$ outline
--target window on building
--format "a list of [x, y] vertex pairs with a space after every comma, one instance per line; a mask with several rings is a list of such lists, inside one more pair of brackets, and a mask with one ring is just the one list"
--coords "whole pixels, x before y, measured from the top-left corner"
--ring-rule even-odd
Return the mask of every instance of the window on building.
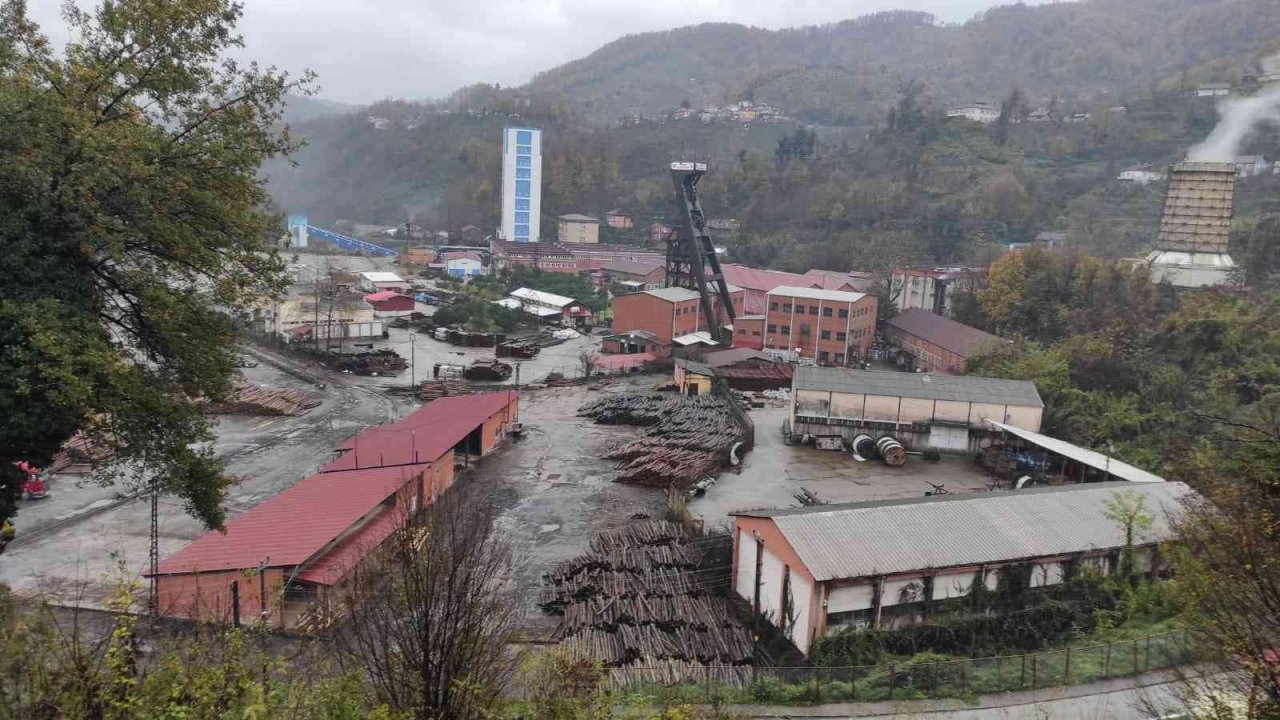
[[753, 331], [752, 330], [751, 335], [757, 337], [761, 335], [760, 331]]
[[527, 168], [531, 167], [531, 156], [527, 155], [518, 155], [516, 159], [516, 166], [519, 168]]
[[834, 362], [836, 365], [843, 366], [845, 363], [845, 355], [842, 353], [836, 353], [834, 357]]
[[532, 131], [526, 130], [516, 130], [516, 142], [520, 145], [530, 145], [532, 140]]
[[771, 334], [776, 333], [777, 331], [777, 326], [774, 324], [769, 324], [767, 327], [767, 332]]
[[515, 180], [515, 190], [517, 197], [522, 197], [526, 198], [530, 197], [531, 187], [531, 180]]
[[746, 329], [741, 329], [737, 331], [738, 336], [739, 335], [744, 335], [744, 337], [747, 333]]
[[809, 334], [811, 330], [809, 324], [805, 323], [801, 323], [799, 327], [799, 332], [802, 334]]
[[840, 342], [846, 341], [848, 335], [844, 332], [837, 332], [836, 337], [837, 341], [842, 341]]
[[515, 222], [522, 224], [528, 224], [530, 215], [528, 212], [523, 212], [517, 211], [515, 214]]
[[531, 156], [531, 146], [527, 145], [518, 145], [517, 148], [517, 155]]
[[782, 311], [785, 312], [791, 312], [792, 310], [792, 305], [789, 303], [784, 303], [782, 306]]
[[842, 319], [847, 319], [849, 316], [849, 311], [846, 307], [845, 309], [840, 309], [838, 313], [838, 317]]
[[531, 168], [519, 168], [519, 166], [516, 170], [516, 177], [519, 179], [531, 179]]
[[515, 202], [515, 209], [518, 211], [530, 211], [530, 199], [517, 199]]
[[832, 317], [833, 313], [833, 309], [829, 307], [822, 308], [822, 313], [823, 317]]
[[820, 330], [820, 339], [827, 340], [831, 339], [831, 331], [827, 330]]
[[780, 330], [781, 334], [790, 335], [791, 329], [789, 325], [781, 325]]
[[769, 305], [769, 310], [773, 311], [777, 311], [779, 308], [779, 304], [776, 302], [770, 302]]
[[515, 233], [516, 237], [529, 237], [529, 225], [525, 224], [516, 224], [515, 227]]
[[801, 314], [805, 313], [805, 306], [801, 304], [797, 304], [795, 307], [795, 312]]
[[816, 306], [809, 306], [809, 314], [813, 316], [817, 316], [818, 314], [818, 307]]

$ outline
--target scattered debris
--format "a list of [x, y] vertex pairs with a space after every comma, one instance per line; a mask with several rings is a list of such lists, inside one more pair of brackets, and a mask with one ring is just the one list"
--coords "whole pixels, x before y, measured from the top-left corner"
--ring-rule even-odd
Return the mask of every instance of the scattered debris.
[[364, 376], [395, 376], [407, 369], [408, 363], [397, 353], [389, 349], [384, 348], [373, 351], [364, 351], [353, 353], [334, 354], [332, 361], [332, 369]]
[[512, 374], [513, 368], [510, 364], [500, 361], [496, 359], [477, 359], [464, 371], [463, 378], [474, 381], [491, 381], [498, 382], [507, 380]]
[[802, 506], [812, 506], [828, 504], [828, 501], [822, 499], [810, 490], [802, 487], [799, 492], [794, 493], [794, 497], [799, 501]]

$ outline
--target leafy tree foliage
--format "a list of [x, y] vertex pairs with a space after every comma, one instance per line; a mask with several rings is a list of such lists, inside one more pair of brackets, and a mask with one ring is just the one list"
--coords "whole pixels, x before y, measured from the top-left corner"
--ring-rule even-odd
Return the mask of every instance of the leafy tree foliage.
[[145, 465], [208, 526], [221, 525], [224, 479], [219, 463], [199, 444], [210, 437], [207, 422], [191, 398], [220, 396], [230, 388], [235, 334], [225, 312], [278, 287], [281, 263], [268, 239], [267, 197], [255, 174], [263, 159], [293, 149], [291, 137], [274, 129], [283, 93], [299, 86], [275, 72], [222, 59], [224, 52], [241, 44], [232, 30], [241, 8], [228, 0], [107, 0], [92, 13], [68, 6], [67, 15], [77, 38], [58, 56], [24, 15], [21, 1], [0, 3], [0, 217], [0, 393], [0, 517], [11, 515], [16, 488], [11, 463], [21, 458], [43, 466], [78, 429], [116, 446], [123, 461]]

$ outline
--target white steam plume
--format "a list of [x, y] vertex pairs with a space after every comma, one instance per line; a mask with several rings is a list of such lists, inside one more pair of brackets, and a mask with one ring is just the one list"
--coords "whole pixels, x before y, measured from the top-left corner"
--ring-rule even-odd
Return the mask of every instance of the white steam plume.
[[1221, 119], [1204, 141], [1192, 147], [1187, 156], [1187, 161], [1209, 161], [1230, 162], [1236, 157], [1245, 138], [1254, 127], [1264, 122], [1280, 123], [1280, 83], [1271, 85], [1252, 97], [1232, 98], [1220, 102], [1217, 108]]

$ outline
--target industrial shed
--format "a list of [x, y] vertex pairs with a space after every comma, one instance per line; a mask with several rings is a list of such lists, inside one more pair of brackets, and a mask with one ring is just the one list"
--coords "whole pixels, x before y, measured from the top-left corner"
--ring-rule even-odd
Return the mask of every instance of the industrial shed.
[[172, 616], [232, 624], [259, 622], [273, 628], [297, 628], [313, 604], [323, 601], [367, 555], [375, 551], [401, 521], [423, 509], [454, 483], [456, 457], [486, 454], [493, 449], [516, 418], [517, 394], [511, 391], [440, 398], [391, 425], [366, 430], [337, 447], [338, 456], [319, 471], [227, 522], [225, 532], [211, 531], [160, 562], [156, 575], [159, 612]]
[[1026, 381], [921, 373], [909, 373], [800, 366], [795, 371], [788, 426], [792, 433], [819, 436], [841, 435], [850, 443], [858, 433], [891, 434], [911, 450], [931, 447], [946, 451], [970, 452], [994, 432], [989, 420], [1032, 431], [1039, 431], [1044, 405], [1033, 383]]
[[843, 627], [894, 627], [922, 620], [926, 603], [965, 597], [978, 581], [993, 590], [1015, 578], [1025, 578], [1031, 588], [1060, 584], [1078, 568], [1086, 565], [1104, 573], [1113, 570], [1125, 543], [1124, 528], [1106, 516], [1107, 503], [1117, 491], [1129, 490], [1144, 497], [1154, 525], [1135, 538], [1135, 564], [1142, 571], [1157, 574], [1163, 568], [1158, 545], [1172, 537], [1171, 517], [1193, 490], [1179, 482], [1139, 484], [1112, 482], [999, 492], [988, 492], [735, 513], [733, 589], [773, 622], [784, 629], [792, 618], [791, 639], [806, 654], [813, 640]]

